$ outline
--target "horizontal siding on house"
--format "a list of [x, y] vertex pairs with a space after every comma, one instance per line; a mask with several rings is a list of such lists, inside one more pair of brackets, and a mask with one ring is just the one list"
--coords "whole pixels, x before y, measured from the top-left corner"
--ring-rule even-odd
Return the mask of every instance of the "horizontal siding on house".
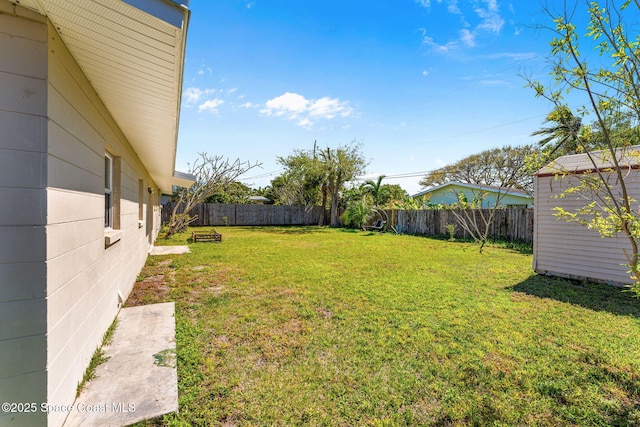
[[[4, 378], [0, 378], [0, 401], [5, 402], [46, 402], [46, 385], [46, 373], [43, 369], [38, 371]], [[46, 425], [46, 413], [38, 411], [33, 413], [9, 414], [0, 417], [0, 425], [4, 426], [29, 427]], [[43, 346], [46, 345], [45, 337], [41, 336]]]
[[[46, 311], [45, 307], [46, 273], [44, 262], [46, 258], [46, 240], [44, 207], [46, 202], [46, 164], [47, 28], [42, 17], [4, 0], [0, 0], [0, 134], [0, 199], [2, 203], [0, 213], [0, 402], [46, 402]], [[0, 425], [32, 425], [43, 425], [46, 417], [42, 412], [31, 414], [0, 414]]]
[[[579, 177], [569, 176], [557, 179], [552, 176], [536, 177], [536, 190], [535, 213], [534, 264], [537, 272], [580, 278], [586, 278], [615, 283], [632, 283], [628, 273], [627, 261], [624, 252], [631, 247], [623, 233], [611, 238], [602, 238], [597, 231], [576, 223], [570, 223], [555, 216], [555, 207], [561, 207], [572, 213], [592, 200], [592, 196], [583, 196], [574, 194], [563, 197], [558, 197], [564, 190], [577, 184]], [[638, 180], [638, 170], [633, 170], [626, 181], [630, 192], [640, 199], [640, 184]], [[615, 177], [610, 176], [610, 182], [616, 183]], [[619, 195], [619, 187], [615, 187], [615, 193]]]
[[[44, 335], [38, 335], [0, 341], [0, 354], [2, 354], [2, 364], [0, 364], [0, 378], [8, 378], [39, 371], [46, 362], [46, 344]], [[13, 400], [3, 400], [3, 402], [16, 402]]]
[[[0, 153], [7, 153], [1, 150], [12, 150], [27, 151], [41, 153], [46, 142], [47, 134], [47, 121], [46, 117], [21, 113], [13, 111], [7, 111], [0, 109], [0, 128], [3, 132], [0, 136]], [[46, 84], [43, 80], [42, 85]], [[3, 75], [0, 75], [1, 80]]]
[[[49, 101], [48, 198], [47, 255], [48, 394], [50, 403], [71, 404], [75, 396], [75, 388], [108, 327], [116, 316], [120, 304], [119, 295], [126, 299], [147, 256], [150, 239], [154, 237], [153, 231], [138, 227], [139, 199], [139, 179], [145, 180], [144, 201], [148, 200], [147, 187], [157, 188], [141, 162], [53, 28], [50, 25], [49, 86]], [[106, 249], [104, 238], [104, 151], [116, 156], [119, 164], [119, 220], [120, 240]], [[65, 414], [51, 414], [48, 422], [53, 425], [60, 425]], [[142, 210], [145, 214], [149, 211], [145, 205]]]
[[31, 226], [44, 223], [46, 219], [45, 215], [46, 211], [46, 207], [45, 192], [40, 189], [30, 189], [18, 188], [0, 187], [0, 203], [0, 226]]
[[3, 286], [0, 286], [0, 302], [15, 301], [34, 298], [44, 298], [46, 295], [46, 268], [44, 262], [40, 261], [32, 262], [10, 263], [0, 263], [0, 282]]

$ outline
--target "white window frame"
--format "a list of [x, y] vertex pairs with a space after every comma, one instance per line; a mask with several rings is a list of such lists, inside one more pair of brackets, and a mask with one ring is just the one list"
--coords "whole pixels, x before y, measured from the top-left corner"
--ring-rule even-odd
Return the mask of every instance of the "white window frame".
[[109, 154], [105, 152], [105, 229], [111, 229], [113, 226], [113, 163], [114, 165], [113, 157]]

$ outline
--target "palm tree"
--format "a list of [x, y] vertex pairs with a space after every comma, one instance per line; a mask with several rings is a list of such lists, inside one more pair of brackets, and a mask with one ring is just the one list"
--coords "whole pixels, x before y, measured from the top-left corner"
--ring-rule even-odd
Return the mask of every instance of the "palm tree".
[[360, 188], [365, 194], [369, 194], [372, 196], [373, 202], [374, 207], [378, 207], [382, 199], [383, 194], [384, 190], [381, 183], [385, 176], [386, 175], [380, 175], [376, 181], [368, 180], [363, 183]]
[[565, 106], [560, 106], [547, 115], [546, 122], [553, 122], [554, 126], [544, 127], [532, 133], [531, 136], [545, 136], [538, 142], [541, 147], [551, 147], [549, 157], [556, 157], [567, 154], [575, 154], [581, 150], [581, 145], [579, 135], [582, 125], [582, 119], [576, 116]]

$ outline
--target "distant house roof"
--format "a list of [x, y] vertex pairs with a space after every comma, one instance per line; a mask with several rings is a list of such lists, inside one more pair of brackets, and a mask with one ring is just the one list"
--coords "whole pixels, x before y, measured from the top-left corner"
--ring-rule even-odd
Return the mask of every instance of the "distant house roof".
[[272, 201], [268, 198], [263, 196], [251, 196], [250, 195], [249, 200], [255, 202], [269, 203]]
[[485, 191], [495, 193], [500, 193], [504, 195], [509, 195], [527, 198], [533, 200], [532, 196], [523, 191], [511, 188], [500, 187], [496, 186], [484, 185], [456, 182], [450, 182], [427, 189], [415, 194], [411, 197], [418, 197], [444, 189], [451, 186], [457, 186], [471, 189], [472, 190]]
[[[597, 169], [603, 169], [610, 168], [614, 166], [610, 152], [606, 150], [601, 150], [588, 153], [569, 155], [563, 156], [553, 161], [538, 171], [535, 175], [540, 176], [547, 176], [559, 173], [582, 173]], [[616, 149], [615, 155], [620, 165], [629, 168], [637, 168], [640, 164], [640, 145], [625, 147]], [[589, 154], [593, 160], [589, 159]]]
[[163, 191], [171, 193], [172, 185], [183, 182], [180, 178], [176, 181], [174, 176], [187, 30], [189, 18], [188, 0], [20, 0], [20, 5], [33, 10], [48, 18], [91, 83], [94, 89], [143, 163], [153, 179]]

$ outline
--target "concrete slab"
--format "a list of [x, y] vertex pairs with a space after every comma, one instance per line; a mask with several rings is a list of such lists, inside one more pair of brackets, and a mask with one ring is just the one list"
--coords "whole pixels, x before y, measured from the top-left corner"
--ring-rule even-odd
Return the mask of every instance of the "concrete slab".
[[190, 251], [189, 246], [153, 246], [150, 253], [152, 255], [161, 255], [178, 254], [189, 253]]
[[118, 324], [113, 337], [112, 344], [104, 350], [108, 360], [96, 369], [96, 378], [89, 382], [74, 404], [73, 410], [64, 425], [65, 427], [82, 426], [125, 426], [178, 410], [178, 392], [177, 383], [174, 302], [123, 308], [118, 315]]

